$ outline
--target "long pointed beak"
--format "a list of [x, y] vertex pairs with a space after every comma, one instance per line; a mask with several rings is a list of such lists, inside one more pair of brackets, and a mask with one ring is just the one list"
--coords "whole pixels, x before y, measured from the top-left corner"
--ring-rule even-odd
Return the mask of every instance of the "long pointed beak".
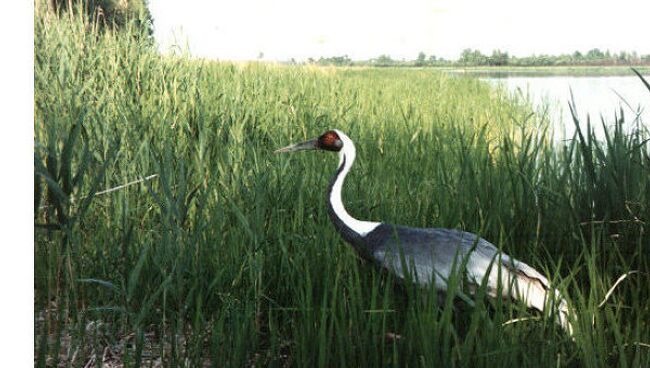
[[314, 150], [318, 149], [318, 139], [316, 138], [303, 142], [294, 144], [275, 150], [274, 153], [278, 153], [293, 152], [304, 150]]

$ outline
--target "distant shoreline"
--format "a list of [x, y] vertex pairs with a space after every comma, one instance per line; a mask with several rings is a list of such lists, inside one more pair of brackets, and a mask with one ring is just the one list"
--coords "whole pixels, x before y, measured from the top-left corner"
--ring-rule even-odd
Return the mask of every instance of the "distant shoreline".
[[507, 75], [528, 76], [625, 76], [635, 76], [631, 68], [634, 68], [643, 74], [650, 74], [650, 66], [643, 65], [641, 66], [510, 66], [458, 67], [442, 67], [434, 69], [442, 70], [447, 72], [472, 75], [499, 76], [499, 74]]

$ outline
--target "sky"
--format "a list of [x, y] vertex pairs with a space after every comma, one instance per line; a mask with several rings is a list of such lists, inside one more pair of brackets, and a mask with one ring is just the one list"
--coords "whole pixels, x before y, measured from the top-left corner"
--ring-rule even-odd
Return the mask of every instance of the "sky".
[[584, 52], [592, 48], [617, 52], [622, 50], [650, 54], [650, 32], [647, 25], [650, 18], [650, 0], [548, 0], [544, 1], [516, 0], [404, 0], [394, 1], [372, 0], [185, 0], [149, 0], [155, 28], [155, 35], [162, 51], [168, 51], [176, 45], [187, 47], [193, 56], [225, 60], [254, 60], [262, 53], [264, 60], [288, 60], [347, 55], [356, 60], [367, 59], [387, 54], [396, 59], [415, 59], [420, 51], [449, 59], [456, 59], [464, 48], [480, 49], [485, 54], [499, 48], [517, 56], [568, 53], [578, 50]]

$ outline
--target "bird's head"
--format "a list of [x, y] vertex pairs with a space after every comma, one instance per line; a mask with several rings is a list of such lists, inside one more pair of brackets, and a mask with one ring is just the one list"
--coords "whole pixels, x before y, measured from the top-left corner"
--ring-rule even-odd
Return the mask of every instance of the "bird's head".
[[343, 148], [345, 140], [350, 140], [343, 133], [337, 130], [330, 130], [316, 138], [299, 143], [293, 144], [277, 150], [274, 152], [277, 153], [294, 152], [304, 150], [322, 150], [335, 152], [339, 152]]

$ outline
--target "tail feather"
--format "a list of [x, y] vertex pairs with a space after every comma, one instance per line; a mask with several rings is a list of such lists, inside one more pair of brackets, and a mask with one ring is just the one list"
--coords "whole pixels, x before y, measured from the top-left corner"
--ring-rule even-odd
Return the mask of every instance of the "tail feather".
[[[470, 253], [467, 261], [466, 268], [469, 277], [479, 284], [487, 278], [487, 291], [493, 297], [503, 297], [524, 301], [529, 308], [533, 308], [543, 313], [549, 312], [546, 307], [555, 312], [557, 322], [566, 332], [569, 336], [573, 337], [574, 329], [572, 322], [576, 320], [574, 312], [563, 295], [557, 289], [552, 287], [547, 279], [540, 273], [532, 267], [501, 252], [493, 245], [482, 239], [475, 245], [474, 251]], [[497, 295], [500, 291], [501, 295]]]
[[558, 290], [552, 287], [546, 278], [533, 268], [524, 263], [503, 255], [501, 262], [503, 266], [501, 272], [503, 296], [524, 301], [529, 308], [533, 308], [541, 312], [545, 312], [546, 307], [549, 306], [555, 311], [558, 324], [566, 331], [569, 336], [573, 336], [573, 328], [571, 321], [575, 319], [566, 299], [561, 294]]

